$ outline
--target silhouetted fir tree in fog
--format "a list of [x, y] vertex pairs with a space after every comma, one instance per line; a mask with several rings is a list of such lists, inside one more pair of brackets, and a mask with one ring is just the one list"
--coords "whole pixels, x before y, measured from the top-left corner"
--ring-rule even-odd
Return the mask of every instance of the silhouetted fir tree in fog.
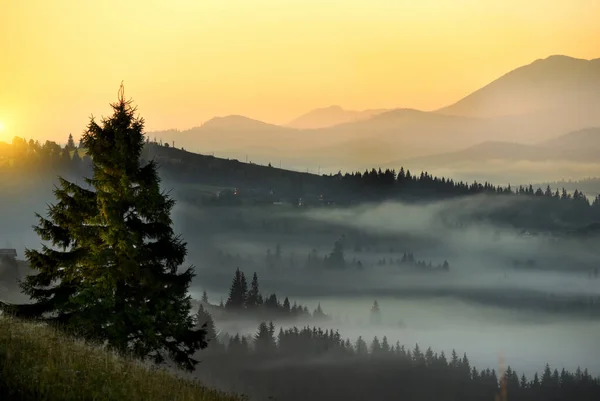
[[281, 306], [276, 294], [269, 294], [271, 295], [265, 297], [264, 302], [264, 306], [266, 310], [275, 311], [277, 311], [280, 307]]
[[241, 272], [239, 268], [237, 268], [230, 289], [228, 298], [226, 302], [225, 307], [229, 309], [241, 309], [245, 307], [248, 294], [247, 293], [247, 284], [245, 276], [243, 272]]
[[289, 313], [291, 312], [291, 308], [290, 303], [288, 297], [285, 297], [284, 301], [282, 305], [284, 313], [290, 314]]
[[258, 277], [256, 272], [254, 272], [249, 291], [248, 292], [246, 302], [246, 306], [250, 308], [255, 307], [262, 305], [263, 301], [262, 296], [260, 292], [259, 286]]
[[211, 314], [205, 309], [203, 305], [200, 305], [195, 317], [196, 317], [196, 327], [200, 328], [206, 332], [205, 338], [207, 342], [208, 347], [212, 349], [218, 346], [217, 335], [214, 321]]
[[87, 187], [81, 187], [61, 178], [54, 192], [58, 202], [48, 207], [48, 218], [37, 215], [40, 224], [34, 229], [42, 240], [50, 242], [56, 249], [42, 245], [41, 251], [28, 249], [25, 253], [31, 267], [37, 274], [28, 275], [22, 285], [23, 292], [33, 298], [34, 304], [14, 305], [9, 310], [19, 316], [32, 317], [61, 326], [89, 339], [99, 341], [120, 352], [142, 358], [150, 357], [156, 362], [162, 362], [167, 352], [179, 366], [192, 370], [197, 362], [191, 356], [199, 349], [206, 346], [204, 329], [195, 329], [194, 319], [189, 314], [191, 305], [188, 289], [194, 274], [191, 267], [178, 274], [178, 269], [186, 255], [186, 244], [173, 233], [170, 212], [175, 202], [160, 191], [160, 182], [155, 164], [151, 162], [141, 166], [140, 155], [144, 142], [143, 119], [134, 117], [136, 109], [125, 99], [121, 85], [118, 102], [112, 104], [113, 115], [98, 124], [92, 118], [83, 137], [83, 143], [93, 160], [93, 178], [86, 179]]
[[72, 151], [76, 149], [75, 143], [73, 138], [72, 134], [69, 134], [67, 143], [65, 147], [68, 151]]
[[276, 350], [276, 344], [274, 334], [274, 327], [272, 322], [268, 325], [263, 322], [259, 326], [258, 331], [254, 339], [256, 352], [264, 354], [273, 354]]

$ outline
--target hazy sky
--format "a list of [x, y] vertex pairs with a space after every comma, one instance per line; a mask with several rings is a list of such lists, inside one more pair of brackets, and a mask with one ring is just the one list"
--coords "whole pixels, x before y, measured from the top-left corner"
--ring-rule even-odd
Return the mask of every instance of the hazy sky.
[[109, 113], [108, 103], [115, 99], [120, 81], [125, 80], [126, 93], [134, 98], [150, 130], [172, 128], [187, 129], [217, 115], [240, 114], [274, 123], [283, 123], [312, 108], [337, 104], [350, 109], [406, 107], [433, 109], [447, 105], [514, 68], [557, 53], [587, 59], [600, 57], [600, 1], [596, 0], [171, 0], [105, 0], [96, 2], [76, 0], [0, 0], [0, 126], [0, 140], [20, 136], [64, 141], [70, 131], [77, 138], [85, 127], [89, 114], [102, 115]]

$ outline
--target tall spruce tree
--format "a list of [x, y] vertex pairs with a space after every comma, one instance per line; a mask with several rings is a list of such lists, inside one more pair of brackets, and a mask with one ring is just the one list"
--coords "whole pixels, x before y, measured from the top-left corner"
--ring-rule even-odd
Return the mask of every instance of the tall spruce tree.
[[66, 146], [67, 150], [71, 151], [75, 149], [76, 149], [75, 143], [73, 138], [72, 134], [69, 134], [68, 140]]
[[241, 272], [239, 268], [237, 268], [231, 285], [230, 290], [229, 296], [225, 304], [226, 308], [233, 309], [239, 309], [243, 308], [246, 304], [247, 295], [248, 295], [246, 278], [243, 272]]
[[61, 178], [54, 192], [58, 202], [49, 207], [47, 219], [37, 214], [39, 225], [34, 229], [47, 244], [40, 250], [26, 249], [26, 256], [32, 269], [38, 273], [27, 276], [20, 286], [35, 303], [8, 306], [8, 311], [20, 316], [32, 317], [51, 323], [56, 323], [89, 339], [99, 341], [120, 352], [144, 359], [149, 357], [158, 363], [164, 362], [166, 353], [182, 368], [193, 370], [197, 361], [191, 357], [198, 349], [206, 347], [206, 330], [195, 328], [188, 289], [194, 274], [192, 266], [179, 273], [178, 269], [186, 255], [186, 244], [173, 233], [170, 212], [175, 202], [161, 191], [157, 168], [153, 161], [141, 166], [140, 156], [144, 142], [144, 119], [135, 116], [136, 109], [126, 99], [121, 85], [118, 101], [112, 105], [113, 115], [97, 123], [92, 117], [82, 141], [93, 162], [93, 176], [84, 188]]
[[251, 283], [250, 289], [248, 292], [246, 300], [246, 306], [250, 308], [258, 306], [262, 304], [263, 302], [262, 296], [259, 289], [259, 284], [257, 274], [255, 271]]

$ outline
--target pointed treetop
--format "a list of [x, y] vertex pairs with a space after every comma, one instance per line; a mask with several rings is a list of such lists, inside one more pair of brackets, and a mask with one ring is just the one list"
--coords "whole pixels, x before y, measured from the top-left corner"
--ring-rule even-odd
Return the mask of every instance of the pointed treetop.
[[121, 82], [118, 93], [118, 99], [120, 103], [126, 103], [124, 95], [124, 84], [122, 80]]

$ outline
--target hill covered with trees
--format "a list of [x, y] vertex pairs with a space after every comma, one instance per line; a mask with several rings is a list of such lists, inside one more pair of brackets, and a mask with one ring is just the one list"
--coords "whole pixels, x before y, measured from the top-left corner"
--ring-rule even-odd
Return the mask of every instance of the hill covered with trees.
[[[515, 188], [498, 186], [485, 182], [457, 182], [449, 178], [432, 176], [426, 172], [414, 173], [401, 167], [397, 170], [372, 169], [367, 171], [332, 175], [318, 175], [281, 169], [191, 153], [168, 144], [154, 143], [147, 138], [140, 157], [143, 162], [154, 161], [161, 167], [161, 178], [173, 188], [178, 199], [206, 206], [220, 206], [269, 205], [285, 203], [298, 207], [344, 206], [385, 201], [420, 202], [430, 202], [477, 195], [502, 196], [517, 200], [480, 217], [521, 228], [549, 230], [558, 229], [572, 229], [600, 220], [600, 194], [591, 201], [583, 193], [575, 188], [572, 193], [564, 189], [547, 187], [520, 186]], [[6, 178], [23, 179], [30, 176], [46, 177], [62, 174], [72, 178], [91, 174], [91, 159], [84, 148], [77, 148], [71, 141], [64, 147], [49, 141], [42, 145], [35, 141], [14, 138], [12, 145], [5, 144], [0, 147], [0, 173]]]

